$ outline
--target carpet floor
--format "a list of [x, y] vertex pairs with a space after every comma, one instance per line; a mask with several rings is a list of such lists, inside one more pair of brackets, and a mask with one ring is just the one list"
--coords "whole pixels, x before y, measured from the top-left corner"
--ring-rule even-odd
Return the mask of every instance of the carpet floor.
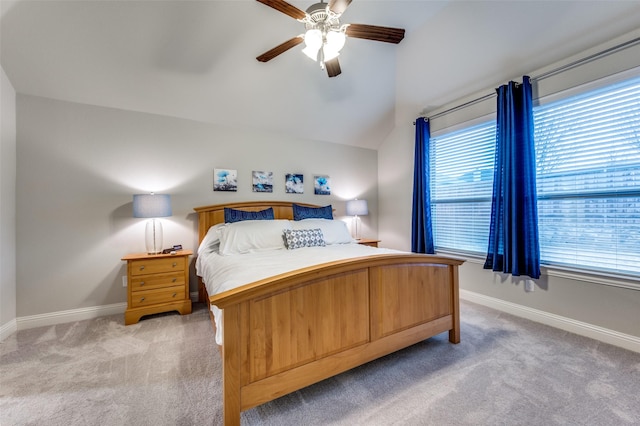
[[[538, 425], [640, 425], [640, 354], [539, 324], [461, 300], [461, 344], [450, 344], [445, 333], [355, 369], [242, 413], [243, 425]], [[204, 306], [196, 304], [192, 315], [160, 314], [125, 328], [122, 315], [19, 331], [0, 343], [0, 425], [222, 425], [221, 364], [208, 315]]]

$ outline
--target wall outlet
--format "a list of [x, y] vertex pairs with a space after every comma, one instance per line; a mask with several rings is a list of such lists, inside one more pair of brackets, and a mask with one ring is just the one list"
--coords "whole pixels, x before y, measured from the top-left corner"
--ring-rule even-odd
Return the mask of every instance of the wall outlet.
[[122, 285], [123, 287], [127, 287], [128, 282], [127, 277], [128, 276], [122, 276]]

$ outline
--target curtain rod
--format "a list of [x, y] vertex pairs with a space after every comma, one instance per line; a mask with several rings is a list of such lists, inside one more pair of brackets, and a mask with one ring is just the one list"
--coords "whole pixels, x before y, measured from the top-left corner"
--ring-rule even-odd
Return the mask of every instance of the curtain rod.
[[[530, 78], [531, 81], [538, 81], [571, 69], [581, 65], [589, 63], [593, 61], [617, 52], [640, 43], [640, 37], [638, 37], [633, 39], [575, 61]], [[438, 113], [431, 116], [423, 116], [427, 121], [467, 107], [495, 96], [497, 95], [495, 91], [472, 100]]]

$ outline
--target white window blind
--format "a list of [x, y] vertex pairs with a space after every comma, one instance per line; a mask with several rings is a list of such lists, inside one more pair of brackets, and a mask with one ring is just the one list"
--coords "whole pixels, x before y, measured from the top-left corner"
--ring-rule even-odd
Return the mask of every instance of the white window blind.
[[436, 250], [449, 250], [479, 254], [485, 254], [487, 249], [491, 208], [495, 143], [495, 122], [488, 122], [430, 139], [431, 200], [432, 204], [432, 222]]
[[539, 228], [542, 263], [563, 265], [628, 274], [640, 274], [640, 77], [534, 108], [534, 122], [536, 146]]

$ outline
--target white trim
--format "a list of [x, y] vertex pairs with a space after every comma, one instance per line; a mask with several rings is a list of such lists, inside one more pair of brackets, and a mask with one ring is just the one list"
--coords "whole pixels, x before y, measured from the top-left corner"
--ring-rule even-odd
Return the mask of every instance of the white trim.
[[[0, 342], [17, 330], [23, 330], [37, 327], [54, 325], [64, 323], [91, 319], [103, 316], [124, 314], [127, 307], [127, 303], [121, 303], [61, 311], [24, 317], [20, 317], [0, 327]], [[198, 302], [198, 292], [190, 292], [190, 299], [194, 302]]]
[[[571, 267], [564, 267], [557, 265], [553, 265], [541, 264], [541, 275], [558, 277], [583, 282], [610, 286], [640, 291], [640, 277], [621, 275], [611, 273], [596, 271], [589, 271]], [[436, 253], [463, 260], [469, 263], [483, 265], [486, 260], [478, 255], [465, 254], [453, 251], [439, 250]]]
[[85, 320], [109, 315], [124, 314], [128, 303], [118, 303], [116, 304], [106, 305], [53, 312], [49, 313], [17, 318], [17, 329], [21, 330], [70, 322]]
[[467, 290], [460, 289], [460, 298], [472, 302], [520, 317], [567, 331], [573, 333], [640, 353], [640, 337], [634, 336], [568, 318], [543, 311], [516, 304]]
[[546, 275], [570, 279], [589, 283], [593, 283], [635, 290], [640, 290], [640, 282], [637, 278], [611, 274], [600, 274], [593, 272], [584, 271], [571, 268], [563, 268], [558, 266], [542, 265], [542, 272], [546, 271]]
[[17, 323], [16, 319], [13, 319], [1, 326], [0, 327], [0, 342], [1, 342], [12, 334], [17, 331]]

